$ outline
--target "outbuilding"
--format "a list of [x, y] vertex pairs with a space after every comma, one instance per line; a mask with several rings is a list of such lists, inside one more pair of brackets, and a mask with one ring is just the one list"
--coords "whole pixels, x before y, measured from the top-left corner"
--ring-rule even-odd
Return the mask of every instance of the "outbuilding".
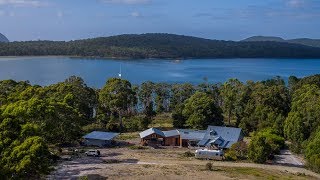
[[164, 141], [164, 145], [167, 146], [180, 146], [180, 135], [179, 131], [175, 129], [176, 130], [163, 131], [165, 137]]
[[84, 143], [85, 145], [90, 146], [97, 146], [101, 147], [113, 145], [111, 144], [114, 142], [114, 138], [120, 134], [118, 133], [110, 132], [94, 131], [90, 133], [84, 136], [83, 135]]
[[141, 144], [146, 145], [162, 145], [164, 144], [164, 140], [165, 136], [163, 132], [160, 130], [156, 128], [150, 128], [146, 130], [140, 133], [139, 133], [141, 140]]

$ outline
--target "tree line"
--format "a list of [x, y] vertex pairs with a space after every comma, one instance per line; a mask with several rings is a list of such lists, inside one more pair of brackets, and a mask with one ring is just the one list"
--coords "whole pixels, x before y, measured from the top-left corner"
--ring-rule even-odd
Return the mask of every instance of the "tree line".
[[0, 43], [0, 56], [43, 56], [54, 55], [77, 56], [95, 57], [120, 58], [320, 58], [320, 48], [283, 42], [259, 41], [261, 42], [243, 42], [212, 40], [194, 37], [170, 34], [150, 34], [139, 34], [141, 35], [132, 34], [98, 38], [70, 41], [32, 41], [20, 42]]
[[0, 177], [17, 178], [24, 178], [48, 172], [55, 158], [51, 147], [60, 147], [73, 145], [79, 143], [79, 138], [89, 131], [97, 130], [124, 132], [141, 131], [148, 127], [156, 115], [167, 113], [172, 115], [173, 127], [180, 128], [206, 129], [207, 125], [223, 125], [241, 127], [247, 136], [252, 136], [252, 141], [248, 148], [249, 152], [248, 157], [255, 162], [263, 163], [272, 152], [276, 153], [283, 145], [285, 139], [291, 142], [290, 148], [295, 152], [304, 154], [311, 169], [319, 171], [320, 144], [319, 140], [320, 130], [320, 74], [299, 79], [298, 77], [291, 76], [287, 85], [280, 77], [258, 82], [250, 81], [244, 83], [236, 79], [231, 79], [224, 83], [212, 84], [205, 80], [202, 84], [195, 85], [187, 83], [177, 84], [146, 82], [139, 85], [133, 85], [126, 79], [110, 78], [101, 89], [94, 89], [86, 85], [82, 78], [73, 76], [59, 83], [44, 87], [33, 85], [26, 81], [17, 82], [12, 80], [6, 80], [0, 81], [0, 167]]

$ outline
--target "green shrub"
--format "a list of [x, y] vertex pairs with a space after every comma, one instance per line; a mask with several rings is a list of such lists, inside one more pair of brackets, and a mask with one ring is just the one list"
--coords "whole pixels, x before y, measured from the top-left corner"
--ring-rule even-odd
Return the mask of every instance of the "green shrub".
[[153, 120], [149, 117], [146, 116], [142, 118], [140, 122], [140, 126], [143, 130], [144, 129], [148, 128], [149, 125], [152, 121]]
[[305, 150], [305, 153], [307, 161], [307, 166], [311, 169], [316, 172], [320, 172], [320, 128], [319, 128], [315, 136], [309, 141]]
[[285, 143], [285, 142], [284, 138], [276, 134], [276, 131], [270, 128], [268, 128], [263, 130], [262, 130], [257, 133], [259, 135], [261, 135], [265, 137], [266, 138], [266, 142], [271, 146], [271, 149], [273, 154], [277, 154], [281, 151], [279, 150], [284, 147]]
[[141, 150], [148, 149], [148, 148], [143, 146], [137, 145], [132, 145], [134, 146], [130, 146], [129, 149], [136, 150]]
[[234, 161], [238, 160], [238, 158], [236, 152], [236, 151], [229, 149], [231, 150], [226, 151], [225, 155], [224, 156], [226, 161]]
[[106, 124], [106, 129], [109, 131], [115, 132], [119, 132], [121, 128], [120, 127], [119, 123], [115, 122], [108, 122], [107, 126]]
[[140, 116], [136, 116], [128, 118], [129, 119], [124, 118], [123, 120], [124, 126], [127, 132], [134, 132], [142, 130], [147, 129], [149, 125], [151, 122], [151, 118], [147, 118], [149, 117], [138, 115]]
[[79, 180], [88, 180], [90, 179], [86, 176], [83, 176], [79, 177]]
[[264, 163], [267, 161], [268, 157], [271, 153], [272, 152], [271, 147], [267, 142], [265, 137], [261, 136], [254, 136], [251, 140], [248, 150], [248, 158], [254, 162], [257, 163]]
[[[246, 142], [242, 141], [240, 141], [232, 145], [230, 149], [228, 150], [226, 154], [232, 159], [229, 160], [235, 160], [240, 159], [242, 160], [247, 159], [248, 150], [248, 146]], [[235, 156], [236, 158], [233, 157]], [[226, 155], [225, 156], [226, 158]]]
[[187, 151], [183, 153], [182, 156], [185, 157], [194, 157], [195, 156], [194, 153], [190, 152], [191, 151]]
[[269, 157], [273, 157], [273, 155], [279, 153], [280, 149], [283, 148], [285, 143], [284, 138], [277, 135], [275, 131], [269, 128], [268, 128], [257, 132], [253, 133], [253, 137], [249, 145], [248, 152], [248, 158], [254, 162], [259, 163], [263, 163], [267, 161]]
[[134, 117], [128, 118], [124, 118], [123, 120], [124, 126], [127, 132], [132, 132], [139, 131], [141, 130], [140, 123], [140, 118], [136, 116]]
[[104, 126], [104, 125], [96, 123], [93, 123], [82, 127], [82, 129], [85, 133], [89, 133], [93, 131], [98, 131], [98, 130], [102, 131], [106, 129]]
[[212, 171], [213, 170], [213, 166], [212, 163], [206, 163], [205, 168], [205, 170]]

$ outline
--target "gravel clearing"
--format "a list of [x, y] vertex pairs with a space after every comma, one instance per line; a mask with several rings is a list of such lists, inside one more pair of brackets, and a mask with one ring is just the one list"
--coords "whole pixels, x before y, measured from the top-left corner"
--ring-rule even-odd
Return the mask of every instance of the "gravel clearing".
[[[61, 162], [47, 179], [77, 179], [82, 176], [94, 177], [90, 179], [106, 179], [162, 179], [209, 179], [261, 179], [262, 175], [257, 172], [257, 176], [244, 173], [245, 174], [234, 174], [229, 168], [246, 168], [259, 169], [268, 173], [268, 178], [272, 177], [275, 178], [286, 176], [295, 179], [320, 179], [320, 175], [300, 167], [294, 166], [284, 166], [286, 163], [282, 165], [272, 165], [248, 163], [242, 163], [219, 161], [208, 161], [182, 157], [181, 155], [188, 150], [183, 148], [163, 149], [132, 150], [127, 148], [114, 148], [110, 149], [99, 149], [103, 157], [87, 157], [83, 155], [70, 161], [65, 161]], [[220, 169], [219, 171], [204, 171], [203, 169], [208, 162], [212, 163], [213, 167]], [[291, 160], [296, 164], [298, 164], [295, 160]], [[288, 160], [287, 155], [284, 154]], [[290, 153], [288, 157], [292, 156]], [[285, 162], [290, 162], [286, 160]]]

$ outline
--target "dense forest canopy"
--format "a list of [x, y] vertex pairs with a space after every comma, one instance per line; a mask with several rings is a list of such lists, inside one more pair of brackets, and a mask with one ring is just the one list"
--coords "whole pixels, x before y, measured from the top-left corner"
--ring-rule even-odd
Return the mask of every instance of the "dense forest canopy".
[[99, 57], [128, 58], [320, 58], [320, 48], [284, 42], [261, 41], [259, 42], [243, 42], [212, 40], [194, 37], [170, 34], [143, 34], [139, 35], [131, 34], [126, 35], [122, 35], [64, 42], [66, 41], [32, 41], [20, 42], [0, 43], [0, 56], [36, 56], [57, 55], [76, 56]]
[[231, 79], [224, 83], [211, 84], [206, 81], [196, 86], [188, 83], [180, 84], [145, 82], [139, 85], [133, 85], [127, 80], [115, 78], [108, 79], [104, 87], [100, 89], [94, 89], [86, 85], [82, 78], [73, 76], [62, 82], [44, 87], [33, 85], [24, 81], [18, 82], [11, 80], [0, 81], [0, 168], [0, 176], [15, 179], [36, 177], [40, 174], [47, 173], [55, 158], [55, 148], [76, 145], [80, 143], [80, 139], [84, 134], [94, 130], [125, 132], [132, 132], [145, 130], [157, 115], [171, 114], [173, 128], [193, 128], [204, 129], [209, 125], [219, 125], [241, 127], [246, 136], [252, 136], [251, 141], [247, 148], [245, 144], [236, 144], [233, 148], [238, 150], [233, 155], [231, 151], [225, 155], [229, 158], [236, 156], [245, 158], [244, 152], [248, 151], [247, 157], [254, 162], [263, 163], [268, 159], [270, 154], [276, 154], [284, 145], [285, 139], [291, 143], [290, 148], [295, 152], [304, 154], [309, 167], [315, 171], [320, 171], [320, 146], [319, 142], [320, 126], [320, 74], [303, 78], [290, 77], [288, 86], [280, 77], [258, 82], [248, 81], [244, 83], [236, 79]]

